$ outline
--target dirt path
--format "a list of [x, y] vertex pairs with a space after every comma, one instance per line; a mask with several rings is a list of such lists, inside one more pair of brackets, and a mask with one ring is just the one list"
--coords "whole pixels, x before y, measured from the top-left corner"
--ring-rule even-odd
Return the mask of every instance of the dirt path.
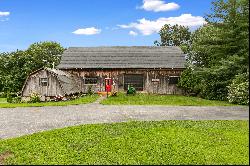
[[91, 104], [66, 106], [50, 107], [37, 107], [15, 108], [0, 108], [0, 138], [2, 139], [16, 137], [41, 131], [83, 124], [104, 123], [123, 122], [131, 120], [151, 121], [152, 120], [249, 120], [249, 114], [248, 107], [244, 106], [236, 106], [232, 107], [226, 106], [198, 107], [200, 106], [132, 106], [128, 105], [120, 106], [115, 105], [113, 106], [99, 104], [98, 102], [104, 98], [100, 98], [97, 102]]

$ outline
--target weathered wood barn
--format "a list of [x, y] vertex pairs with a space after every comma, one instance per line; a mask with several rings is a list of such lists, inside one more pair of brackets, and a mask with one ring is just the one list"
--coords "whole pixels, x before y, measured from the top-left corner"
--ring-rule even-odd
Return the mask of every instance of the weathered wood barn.
[[77, 76], [80, 78], [80, 88], [82, 92], [86, 92], [91, 87], [96, 92], [105, 92], [110, 85], [112, 91], [126, 91], [129, 85], [133, 86], [136, 90], [149, 93], [168, 94], [180, 94], [181, 91], [176, 85], [179, 79], [181, 73], [185, 68], [185, 56], [179, 47], [154, 47], [144, 46], [122, 47], [116, 46], [118, 47], [71, 47], [64, 52], [62, 56], [61, 62], [57, 68], [59, 69]]
[[41, 97], [41, 101], [49, 100], [57, 95], [61, 95], [65, 96], [80, 93], [87, 93], [90, 88], [95, 92], [118, 91], [126, 91], [129, 86], [133, 86], [138, 91], [147, 93], [168, 94], [180, 94], [181, 91], [176, 85], [179, 79], [181, 73], [185, 68], [185, 56], [179, 47], [150, 47], [144, 46], [124, 47], [120, 47], [71, 47], [64, 52], [60, 63], [57, 67], [57, 69], [50, 69], [46, 68], [38, 70], [30, 74], [26, 80], [22, 90], [22, 96], [24, 100], [29, 100], [31, 93], [38, 93]]
[[21, 93], [22, 95], [22, 100], [26, 100], [26, 101], [30, 100], [31, 93], [35, 93], [39, 94], [40, 98], [42, 101], [49, 100], [53, 98], [57, 95], [60, 95], [65, 96], [74, 94], [78, 93], [82, 93], [81, 92], [80, 86], [81, 87], [80, 81], [81, 81], [79, 77], [75, 75], [73, 75], [67, 72], [55, 69], [43, 68], [42, 68], [30, 74], [27, 78], [24, 85]]

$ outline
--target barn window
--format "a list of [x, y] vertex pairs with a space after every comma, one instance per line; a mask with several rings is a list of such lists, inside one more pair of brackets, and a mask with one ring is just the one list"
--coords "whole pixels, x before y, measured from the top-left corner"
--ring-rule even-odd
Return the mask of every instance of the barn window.
[[128, 87], [129, 85], [134, 87], [137, 91], [143, 91], [143, 75], [137, 74], [127, 74], [125, 75], [124, 76], [124, 90], [128, 90]]
[[48, 86], [48, 78], [41, 78], [40, 81], [41, 86]]
[[169, 79], [169, 84], [177, 84], [179, 80], [180, 77], [178, 76], [170, 76]]
[[97, 84], [98, 80], [98, 78], [96, 77], [85, 77], [84, 80], [84, 84], [93, 84], [93, 85]]

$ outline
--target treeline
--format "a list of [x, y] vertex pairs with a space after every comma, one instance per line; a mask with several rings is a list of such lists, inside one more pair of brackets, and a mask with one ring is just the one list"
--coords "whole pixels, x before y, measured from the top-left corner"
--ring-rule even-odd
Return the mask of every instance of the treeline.
[[176, 25], [174, 26], [166, 25], [160, 30], [161, 41], [156, 41], [155, 44], [161, 46], [180, 46], [187, 56], [187, 68], [183, 73], [179, 82], [179, 86], [184, 89], [187, 94], [192, 95], [199, 96], [203, 98], [215, 100], [227, 100], [233, 103], [244, 104], [249, 104], [249, 0], [217, 0], [212, 2], [211, 13], [205, 16], [207, 24], [192, 32], [186, 27]]
[[13, 52], [5, 53], [0, 53], [0, 92], [9, 93], [17, 93], [21, 91], [24, 82], [27, 76], [32, 72], [43, 67], [52, 67], [52, 66], [54, 62], [54, 65], [58, 65], [60, 61], [60, 55], [63, 53], [64, 49], [61, 45], [55, 42], [38, 42], [40, 43], [35, 43], [29, 46], [28, 50], [20, 51], [18, 50]]

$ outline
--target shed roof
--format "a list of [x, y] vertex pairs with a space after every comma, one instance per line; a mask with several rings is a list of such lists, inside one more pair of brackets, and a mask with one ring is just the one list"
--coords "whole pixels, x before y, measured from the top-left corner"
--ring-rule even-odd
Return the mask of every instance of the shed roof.
[[157, 46], [133, 46], [129, 47], [123, 46], [115, 46], [111, 47], [70, 47], [63, 53], [61, 61], [57, 68], [61, 69], [86, 68], [102, 68], [106, 69], [113, 68], [185, 68], [185, 55], [179, 47], [171, 46], [165, 46], [161, 47]]

